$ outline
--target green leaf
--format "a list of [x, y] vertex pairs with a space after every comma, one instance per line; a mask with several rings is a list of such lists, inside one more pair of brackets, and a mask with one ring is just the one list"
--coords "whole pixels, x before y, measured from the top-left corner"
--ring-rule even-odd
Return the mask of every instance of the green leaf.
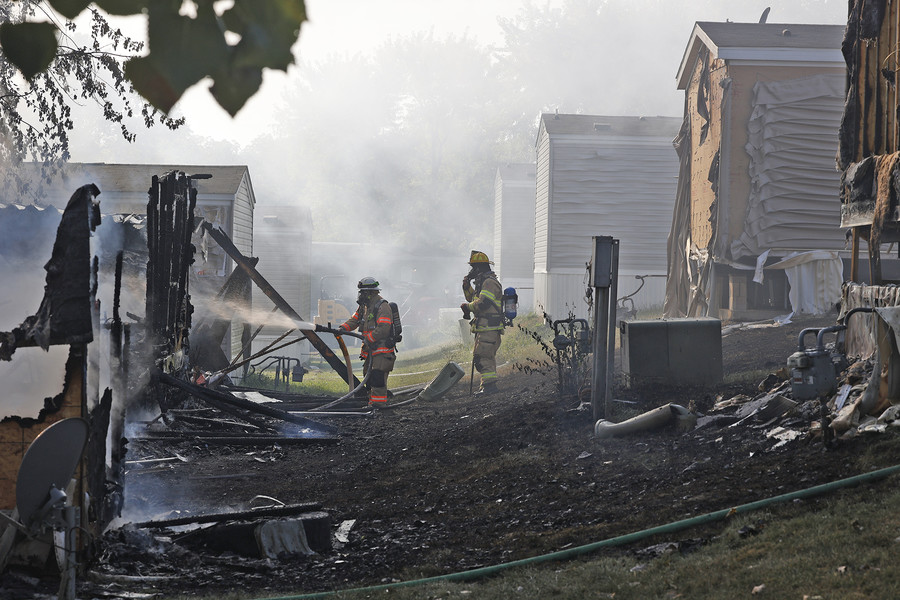
[[100, 9], [110, 15], [134, 15], [142, 13], [144, 8], [148, 5], [148, 0], [96, 0], [95, 3]]
[[0, 44], [7, 59], [20, 70], [27, 80], [31, 80], [34, 76], [48, 68], [55, 58], [58, 45], [56, 36], [57, 30], [55, 26], [50, 23], [39, 23], [26, 22], [17, 24], [9, 23], [3, 23], [0, 27]]
[[137, 91], [155, 107], [167, 113], [187, 89], [209, 75], [227, 70], [232, 51], [225, 41], [224, 34], [210, 3], [199, 4], [197, 19], [177, 14], [178, 5], [170, 2], [156, 2], [151, 4], [148, 16], [148, 44], [150, 52], [147, 56], [129, 60], [124, 71]]
[[155, 108], [167, 113], [178, 100], [187, 88], [182, 86], [178, 87], [173, 86], [170, 78], [158, 68], [151, 57], [137, 57], [125, 62], [125, 75], [131, 82], [135, 90]]
[[75, 19], [89, 4], [91, 0], [48, 0], [50, 5], [58, 12], [69, 20]]
[[[215, 80], [211, 92], [221, 106], [233, 117], [262, 84], [262, 68], [285, 69], [294, 62], [291, 48], [298, 38], [300, 26], [306, 19], [304, 0], [237, 0], [220, 18], [216, 15], [213, 1], [194, 2], [198, 15], [194, 18], [179, 14], [180, 1], [167, 0], [145, 1], [147, 6], [149, 55], [127, 62], [125, 72], [137, 91], [155, 107], [167, 113], [189, 87], [208, 76]], [[240, 41], [234, 46], [229, 45], [225, 36], [226, 29], [240, 35]], [[115, 4], [128, 5], [129, 0], [101, 0], [97, 5]]]
[[261, 69], [249, 67], [232, 71], [226, 74], [221, 74], [215, 78], [214, 85], [210, 88], [210, 92], [217, 101], [233, 118], [250, 97], [257, 92], [262, 83], [262, 73]]
[[231, 49], [225, 41], [224, 33], [213, 10], [211, 3], [199, 5], [196, 19], [180, 15], [175, 11], [161, 9], [165, 2], [151, 7], [148, 17], [148, 43], [150, 54], [158, 68], [172, 80], [175, 87], [187, 88], [206, 76], [211, 75], [225, 68], [229, 63]]
[[252, 66], [277, 69], [286, 71], [288, 66], [293, 63], [292, 47], [298, 38], [301, 25], [306, 19], [305, 5], [303, 0], [272, 0], [265, 2], [254, 0], [235, 0], [234, 5], [222, 15], [222, 19], [229, 31], [233, 31], [241, 36], [241, 41], [236, 45], [234, 61], [236, 67]]

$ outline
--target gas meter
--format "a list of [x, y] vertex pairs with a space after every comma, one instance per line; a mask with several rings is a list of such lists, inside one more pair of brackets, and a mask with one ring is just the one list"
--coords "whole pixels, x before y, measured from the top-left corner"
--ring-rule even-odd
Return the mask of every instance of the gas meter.
[[[805, 329], [801, 331], [799, 340], [798, 351], [789, 356], [786, 364], [791, 370], [791, 383], [792, 397], [796, 400], [808, 400], [832, 394], [836, 391], [837, 374], [841, 369], [835, 362], [844, 356], [830, 353], [824, 346], [824, 335], [829, 332], [843, 331], [844, 326], [833, 326], [820, 329]], [[805, 348], [804, 339], [809, 333], [817, 333], [816, 347], [812, 349]]]
[[[789, 356], [786, 364], [791, 371], [791, 385], [792, 397], [796, 400], [807, 400], [829, 396], [837, 391], [837, 375], [849, 366], [843, 348], [844, 333], [847, 328], [846, 324], [852, 314], [859, 312], [873, 312], [871, 307], [859, 307], [849, 311], [843, 318], [841, 324], [818, 329], [814, 328], [803, 329], [799, 334], [798, 351]], [[804, 338], [811, 333], [816, 333], [816, 348], [806, 348]], [[829, 349], [825, 347], [824, 336], [829, 333], [837, 333], [834, 345]]]

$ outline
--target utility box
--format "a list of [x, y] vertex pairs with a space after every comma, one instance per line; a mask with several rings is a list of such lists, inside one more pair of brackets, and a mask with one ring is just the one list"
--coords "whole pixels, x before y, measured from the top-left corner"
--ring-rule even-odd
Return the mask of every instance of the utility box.
[[679, 385], [710, 385], [723, 382], [723, 370], [721, 332], [721, 320], [709, 318], [690, 318], [637, 321], [622, 321], [620, 325], [622, 368], [629, 388], [641, 383], [669, 383]]

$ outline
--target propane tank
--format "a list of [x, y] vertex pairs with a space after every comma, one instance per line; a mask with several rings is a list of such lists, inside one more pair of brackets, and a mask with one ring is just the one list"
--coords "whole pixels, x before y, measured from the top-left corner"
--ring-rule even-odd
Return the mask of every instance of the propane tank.
[[518, 299], [516, 291], [514, 287], [508, 287], [503, 290], [502, 300], [501, 300], [504, 316], [508, 324], [512, 324], [513, 319], [517, 316], [517, 307]]

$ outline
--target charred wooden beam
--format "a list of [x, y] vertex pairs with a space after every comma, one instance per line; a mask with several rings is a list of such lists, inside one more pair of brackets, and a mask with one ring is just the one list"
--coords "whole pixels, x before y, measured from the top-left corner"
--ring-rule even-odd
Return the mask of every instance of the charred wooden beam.
[[[288, 316], [299, 323], [306, 322], [251, 264], [247, 257], [243, 256], [224, 232], [205, 221], [202, 226], [227, 254], [234, 260], [237, 265], [248, 273], [251, 278], [278, 308]], [[360, 383], [357, 378], [348, 372], [344, 363], [313, 330], [301, 329], [303, 334], [336, 372], [346, 381], [352, 376], [354, 388]]]
[[290, 516], [321, 509], [321, 504], [317, 502], [302, 503], [227, 513], [220, 513], [190, 516], [163, 520], [157, 520], [134, 523], [133, 526], [137, 528], [163, 528], [195, 524], [212, 523], [263, 517]]
[[88, 184], [78, 189], [70, 199], [62, 216], [50, 259], [44, 267], [47, 272], [44, 296], [36, 313], [28, 317], [11, 332], [0, 332], [0, 360], [10, 360], [17, 347], [39, 346], [45, 350], [51, 345], [76, 344], [87, 344], [93, 340], [92, 304], [94, 288], [91, 281], [92, 267], [90, 244], [91, 233], [100, 223], [99, 207], [93, 201], [101, 192], [94, 184]]
[[161, 383], [177, 388], [199, 399], [216, 401], [239, 408], [303, 426], [326, 435], [336, 435], [338, 431], [335, 427], [321, 423], [283, 411], [242, 399], [226, 393], [196, 385], [176, 378], [161, 371], [157, 371], [156, 376]]
[[188, 271], [193, 259], [194, 248], [190, 242], [197, 191], [192, 187], [191, 178], [182, 173], [170, 172], [163, 177], [153, 176], [147, 211], [148, 217], [148, 273], [145, 317], [149, 333], [155, 337], [154, 344], [163, 348], [167, 354], [183, 348], [189, 328], [193, 309], [190, 304], [188, 290]]
[[[192, 183], [192, 178], [181, 172], [172, 171], [161, 177], [153, 176], [147, 208], [148, 221], [148, 241], [147, 284], [144, 325], [147, 339], [152, 349], [152, 360], [159, 366], [163, 360], [188, 348], [188, 336], [193, 308], [190, 302], [188, 272], [193, 259], [194, 247], [191, 241], [197, 192]], [[155, 403], [164, 411], [182, 401], [171, 387], [160, 391], [150, 384], [144, 391], [144, 404], [149, 406]]]

